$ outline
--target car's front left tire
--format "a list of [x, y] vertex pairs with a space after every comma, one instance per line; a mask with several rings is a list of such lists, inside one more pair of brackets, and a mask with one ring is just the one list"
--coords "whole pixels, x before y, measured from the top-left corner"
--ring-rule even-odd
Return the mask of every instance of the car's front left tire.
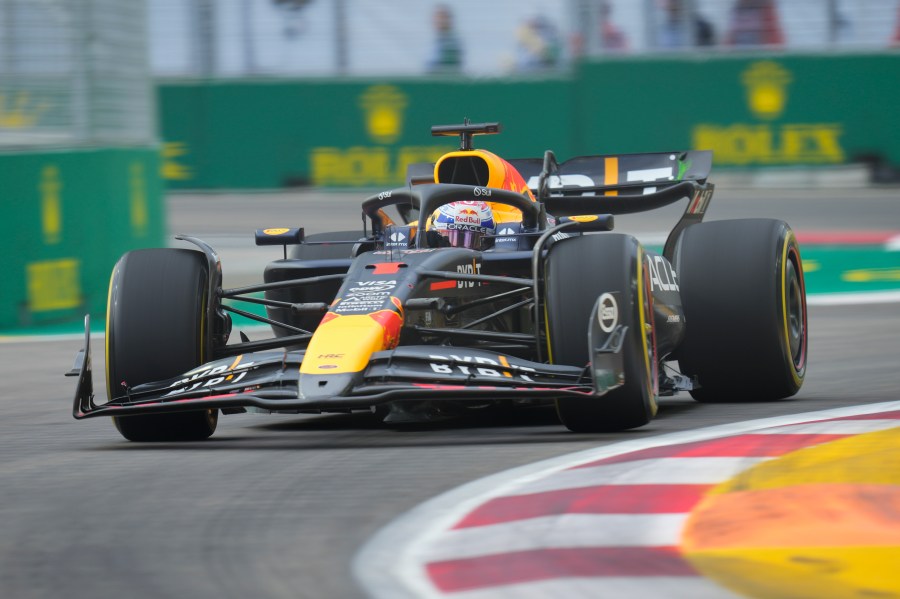
[[626, 379], [622, 385], [598, 397], [565, 397], [557, 400], [557, 412], [563, 424], [574, 432], [600, 432], [625, 430], [646, 425], [657, 411], [658, 370], [653, 323], [652, 296], [649, 277], [645, 268], [643, 248], [633, 236], [614, 233], [604, 233], [563, 239], [550, 248], [545, 269], [546, 318], [548, 347], [552, 363], [586, 367], [589, 362], [588, 328], [595, 303], [602, 293], [615, 293], [618, 298], [619, 321], [628, 328], [622, 349]]

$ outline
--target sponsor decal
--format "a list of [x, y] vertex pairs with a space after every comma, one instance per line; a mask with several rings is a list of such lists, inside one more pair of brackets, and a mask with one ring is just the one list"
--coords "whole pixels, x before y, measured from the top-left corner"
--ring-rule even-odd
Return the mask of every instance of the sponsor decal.
[[[255, 363], [241, 361], [242, 356], [238, 356], [230, 365], [224, 364], [216, 367], [204, 366], [189, 372], [187, 377], [173, 383], [169, 387], [171, 391], [166, 393], [165, 397], [204, 388], [209, 388], [224, 382], [230, 384], [240, 382], [246, 375], [248, 371]], [[214, 377], [207, 380], [198, 380], [206, 377]], [[219, 374], [223, 376], [213, 376]]]
[[[626, 171], [626, 181], [630, 183], [639, 182], [674, 181], [673, 167], [661, 167], [657, 168]], [[657, 187], [653, 186], [643, 187], [643, 194], [649, 194], [657, 192]], [[669, 159], [674, 160], [676, 156], [670, 155]]]
[[390, 248], [395, 250], [400, 249], [406, 249], [410, 242], [410, 232], [408, 229], [402, 230], [398, 230], [391, 227], [387, 230], [385, 242], [385, 248]]
[[491, 209], [487, 203], [482, 201], [457, 201], [440, 207], [435, 214], [431, 225], [434, 229], [439, 231], [454, 230], [479, 232], [483, 234], [494, 234], [495, 223]]
[[289, 231], [289, 228], [271, 228], [263, 230], [263, 234], [275, 236], [283, 234]]
[[652, 256], [648, 256], [646, 262], [649, 272], [651, 287], [654, 290], [669, 291], [679, 291], [676, 273], [669, 263], [660, 255]]
[[397, 285], [397, 280], [373, 280], [355, 282], [353, 287], [345, 289], [341, 297], [333, 311], [338, 314], [349, 313], [371, 312], [381, 309], [390, 297]]
[[462, 219], [467, 223], [473, 223], [471, 224], [460, 224], [459, 221], [446, 224], [445, 228], [449, 230], [459, 230], [479, 232], [487, 234], [492, 234], [492, 228], [483, 227], [477, 225], [481, 222], [478, 218], [470, 220]]
[[331, 147], [317, 147], [312, 149], [309, 156], [311, 178], [314, 185], [329, 186], [384, 186], [401, 183], [405, 180], [407, 168], [411, 163], [436, 162], [447, 150], [447, 146], [354, 146], [349, 148]]
[[473, 192], [476, 197], [491, 197], [491, 189], [482, 187], [475, 187]]
[[740, 82], [745, 88], [747, 107], [757, 122], [722, 124], [698, 124], [692, 131], [692, 147], [714, 150], [717, 164], [747, 165], [752, 164], [838, 163], [844, 161], [846, 154], [841, 144], [842, 126], [838, 123], [791, 123], [773, 124], [775, 120], [781, 117], [789, 100], [788, 87], [792, 80], [792, 74], [781, 65], [773, 61], [760, 61], [752, 64], [742, 73]]
[[[422, 162], [435, 163], [447, 150], [447, 146], [395, 146], [403, 135], [406, 109], [409, 103], [407, 95], [398, 87], [380, 84], [368, 87], [359, 97], [358, 103], [370, 144], [347, 147], [315, 147], [309, 153], [310, 173], [314, 185], [385, 186], [399, 183], [405, 180], [408, 165]], [[389, 193], [378, 197], [390, 197]]]
[[321, 369], [334, 369], [338, 367], [336, 364], [322, 364], [324, 365], [320, 365], [316, 368]]
[[[509, 362], [505, 357], [501, 356], [498, 361], [491, 358], [461, 354], [460, 355], [450, 354], [449, 356], [429, 355], [431, 361], [429, 365], [433, 372], [437, 374], [461, 374], [465, 376], [479, 376], [495, 378], [515, 378], [529, 382], [534, 382], [528, 373], [534, 373], [535, 369], [530, 367], [517, 365]], [[503, 372], [490, 366], [497, 367], [503, 367]]]
[[681, 316], [677, 314], [669, 314], [667, 318], [667, 323], [680, 323], [681, 321]]
[[599, 326], [603, 332], [610, 333], [615, 329], [618, 324], [618, 316], [619, 314], [617, 302], [614, 296], [609, 293], [603, 293], [599, 299], [599, 307], [597, 315]]
[[706, 189], [698, 192], [692, 200], [687, 213], [694, 214], [703, 214], [711, 199], [713, 191], [712, 189]]
[[[548, 185], [550, 189], [560, 189], [564, 187], [591, 187], [595, 186], [595, 182], [589, 176], [581, 174], [568, 174], [564, 175], [551, 175], [548, 179]], [[536, 189], [539, 182], [539, 175], [534, 175], [527, 181], [527, 186], [532, 189]], [[595, 192], [586, 192], [581, 195], [591, 195]]]
[[568, 218], [572, 221], [584, 223], [591, 222], [598, 220], [598, 215], [575, 215]]
[[[473, 262], [469, 264], [461, 264], [456, 266], [457, 273], [462, 274], [480, 274], [481, 270], [481, 263], [476, 263], [473, 259]], [[460, 289], [465, 288], [472, 288], [477, 286], [481, 286], [481, 282], [471, 281], [461, 281], [456, 281], [456, 287]]]

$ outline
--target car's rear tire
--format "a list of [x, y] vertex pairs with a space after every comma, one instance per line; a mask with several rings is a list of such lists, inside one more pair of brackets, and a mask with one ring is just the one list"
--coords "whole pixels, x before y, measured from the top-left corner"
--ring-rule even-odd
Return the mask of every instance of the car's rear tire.
[[745, 219], [700, 223], [687, 228], [676, 246], [675, 267], [678, 274], [686, 322], [686, 334], [676, 354], [683, 373], [694, 378], [701, 385], [690, 393], [697, 401], [772, 400], [792, 396], [799, 390], [805, 377], [807, 357], [807, 310], [802, 265], [798, 244], [790, 227], [782, 221], [769, 219]]
[[559, 398], [556, 403], [558, 415], [565, 426], [574, 432], [599, 432], [623, 430], [642, 426], [651, 420], [657, 410], [658, 376], [652, 314], [652, 298], [649, 280], [644, 264], [643, 249], [633, 236], [606, 233], [569, 238], [558, 242], [551, 248], [546, 262], [545, 277], [546, 315], [550, 358], [553, 363], [585, 367], [590, 362], [588, 331], [594, 305], [600, 295], [606, 292], [619, 292], [619, 323], [628, 327], [623, 347], [625, 383], [603, 396], [588, 398], [573, 397]]
[[[148, 249], [129, 252], [120, 258], [112, 273], [106, 326], [107, 390], [110, 398], [123, 395], [125, 388], [152, 381], [163, 380], [191, 370], [209, 359], [209, 348], [205, 347], [206, 321], [206, 302], [209, 278], [207, 260], [201, 252], [184, 249]], [[218, 410], [204, 410], [192, 412], [114, 417], [115, 426], [125, 438], [134, 441], [181, 441], [206, 439], [216, 430]]]

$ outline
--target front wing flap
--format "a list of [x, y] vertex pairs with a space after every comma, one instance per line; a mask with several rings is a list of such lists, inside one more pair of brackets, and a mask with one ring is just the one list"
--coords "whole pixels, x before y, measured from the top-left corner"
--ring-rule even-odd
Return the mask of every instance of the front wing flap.
[[104, 404], [95, 404], [90, 369], [90, 343], [86, 334], [85, 349], [80, 352], [81, 359], [70, 374], [79, 377], [73, 409], [74, 418], [80, 419], [98, 416], [119, 416], [192, 410], [253, 408], [272, 412], [339, 411], [362, 409], [400, 399], [448, 399], [463, 400], [551, 398], [565, 396], [600, 396], [607, 390], [595, 388], [591, 368], [542, 364], [483, 350], [437, 346], [406, 346], [374, 353], [366, 369], [354, 375], [352, 382], [342, 393], [327, 397], [303, 397], [299, 371], [304, 351], [274, 351], [258, 352], [212, 362], [172, 379], [129, 387], [123, 382], [123, 393]]

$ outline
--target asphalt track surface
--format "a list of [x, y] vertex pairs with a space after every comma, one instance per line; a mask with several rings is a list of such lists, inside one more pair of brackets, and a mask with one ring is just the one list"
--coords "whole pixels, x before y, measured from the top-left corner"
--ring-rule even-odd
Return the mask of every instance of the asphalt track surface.
[[[216, 436], [204, 443], [143, 445], [124, 442], [105, 418], [78, 422], [71, 418], [73, 380], [62, 377], [81, 343], [71, 339], [31, 340], [0, 343], [3, 419], [0, 423], [0, 596], [14, 598], [49, 597], [221, 598], [268, 597], [350, 598], [367, 596], [350, 574], [357, 549], [383, 526], [426, 500], [462, 484], [516, 466], [620, 441], [738, 421], [898, 399], [897, 355], [900, 348], [900, 304], [810, 306], [810, 362], [805, 385], [794, 399], [772, 403], [698, 404], [688, 397], [663, 398], [658, 418], [644, 428], [619, 434], [581, 435], [566, 432], [549, 409], [513, 413], [483, 412], [453, 423], [425, 428], [390, 429], [367, 415], [285, 416], [241, 415], [222, 417]], [[320, 196], [281, 194], [261, 196], [180, 196], [170, 199], [170, 228], [173, 232], [220, 235], [227, 284], [235, 284], [248, 270], [228, 265], [257, 255], [260, 269], [274, 248], [253, 248], [248, 229], [297, 224], [311, 232], [355, 227], [359, 196], [333, 193]], [[900, 194], [895, 190], [719, 190], [708, 218], [767, 216], [786, 219], [797, 230], [878, 230], [900, 227]], [[103, 342], [95, 337], [94, 364], [98, 397], [102, 401]], [[642, 222], [643, 232], [660, 232], [677, 217], [677, 211]]]

